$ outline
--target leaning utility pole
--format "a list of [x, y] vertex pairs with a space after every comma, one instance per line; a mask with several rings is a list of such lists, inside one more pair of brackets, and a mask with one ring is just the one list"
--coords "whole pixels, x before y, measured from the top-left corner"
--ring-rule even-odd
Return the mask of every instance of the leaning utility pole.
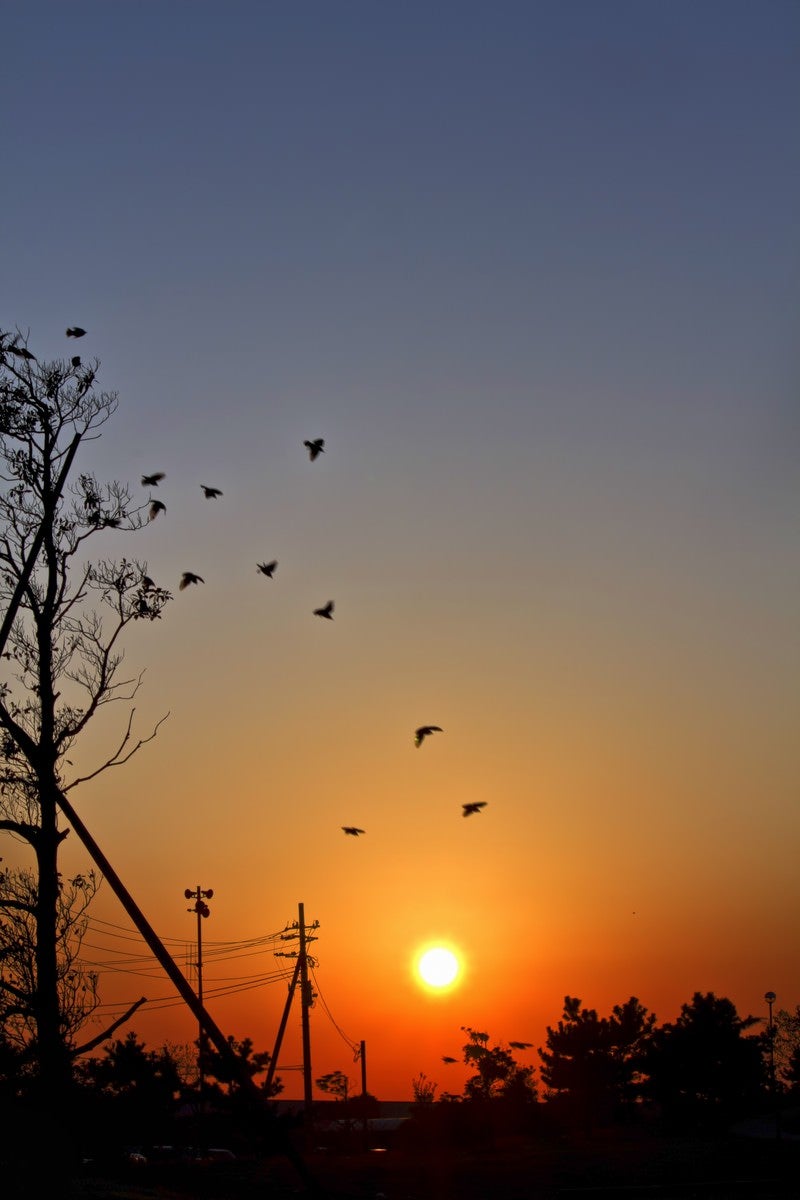
[[[269, 1117], [269, 1109], [263, 1102], [265, 1098], [255, 1082], [244, 1060], [234, 1052], [228, 1040], [202, 1004], [103, 852], [71, 804], [63, 793], [59, 793], [58, 802], [60, 808], [107, 881], [153, 954], [222, 1057], [231, 1067], [243, 1091], [254, 1105], [254, 1111], [263, 1116]], [[288, 1138], [282, 1138], [279, 1146], [313, 1196], [322, 1196], [320, 1185], [309, 1171], [302, 1156], [292, 1145]]]
[[171, 956], [151, 926], [105, 855], [63, 792], [58, 794], [57, 801], [60, 808], [107, 881], [133, 923], [183, 999], [207, 1034], [224, 1060], [230, 1063], [244, 1091], [260, 1099], [258, 1089], [245, 1065], [232, 1050], [225, 1036], [206, 1010]]
[[[272, 1093], [272, 1086], [278, 1063], [279, 1055], [292, 1002], [300, 971], [300, 958], [296, 962], [292, 978], [288, 988], [288, 992], [272, 1055], [270, 1059], [264, 1090], [266, 1097], [270, 1097]], [[277, 951], [275, 956], [288, 956], [284, 953]]]

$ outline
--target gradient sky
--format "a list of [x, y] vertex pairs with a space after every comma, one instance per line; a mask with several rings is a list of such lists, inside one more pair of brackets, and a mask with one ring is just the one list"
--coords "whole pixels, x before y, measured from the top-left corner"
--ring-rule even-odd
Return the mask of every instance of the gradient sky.
[[[166, 512], [132, 544], [111, 532], [94, 542], [106, 555], [136, 554], [175, 596], [162, 621], [127, 638], [128, 666], [146, 672], [136, 705], [140, 733], [169, 711], [158, 737], [130, 764], [71, 794], [74, 803], [158, 933], [190, 948], [195, 929], [182, 892], [198, 884], [216, 891], [203, 937], [222, 948], [282, 930], [301, 904], [318, 929], [316, 976], [325, 1001], [312, 1012], [313, 1077], [339, 1068], [361, 1082], [347, 1042], [367, 1041], [369, 1090], [402, 1099], [421, 1070], [443, 1090], [461, 1090], [465, 1069], [441, 1064], [464, 1043], [461, 1024], [541, 1045], [569, 993], [604, 1015], [634, 994], [665, 1023], [697, 989], [730, 997], [742, 1013], [764, 1014], [767, 988], [786, 1009], [800, 1003], [798, 517], [800, 232], [800, 7], [782, 1], [541, 2], [54, 3], [4, 3], [1, 327], [24, 329], [39, 358], [71, 355], [66, 325], [86, 327], [80, 353], [101, 359], [100, 385], [119, 392], [120, 410], [79, 465], [127, 482], [161, 469]], [[223, 1030], [271, 1050], [287, 990], [281, 981], [208, 1002]], [[456, 990], [431, 996], [415, 983], [410, 963], [419, 947], [440, 939], [459, 947], [465, 968]], [[197, 1036], [184, 1005], [152, 1005], [131, 1023], [149, 1047]], [[105, 1014], [140, 996], [175, 996], [155, 967], [148, 977], [104, 971]], [[112, 956], [117, 930], [132, 928], [108, 885], [94, 904], [93, 954]], [[111, 753], [125, 715], [117, 708], [84, 739], [76, 771]], [[299, 1010], [286, 1031], [285, 1062], [299, 1063]], [[412, 731], [425, 722], [444, 729], [416, 750]], [[69, 838], [64, 867], [88, 865], [76, 838]], [[311, 465], [302, 442], [320, 435], [327, 450]], [[280, 1071], [289, 1097], [303, 1095], [300, 1074]], [[199, 572], [206, 584], [178, 593], [183, 570]], [[257, 576], [257, 561], [279, 559], [274, 580]], [[266, 953], [243, 973], [286, 966]], [[488, 807], [464, 821], [460, 805], [481, 799]], [[311, 612], [332, 597], [333, 622]], [[200, 483], [222, 488], [220, 500], [205, 500]]]

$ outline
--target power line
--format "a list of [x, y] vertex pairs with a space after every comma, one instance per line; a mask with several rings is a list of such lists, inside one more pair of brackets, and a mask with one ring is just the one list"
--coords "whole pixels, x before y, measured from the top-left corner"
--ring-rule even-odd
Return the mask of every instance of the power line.
[[[97, 918], [90, 918], [87, 923], [94, 940], [82, 942], [82, 949], [93, 951], [92, 957], [81, 954], [80, 965], [89, 970], [140, 979], [163, 980], [163, 975], [157, 968], [152, 955], [143, 945], [141, 954], [133, 952], [129, 943], [142, 944], [142, 938], [135, 930]], [[243, 963], [274, 953], [285, 931], [274, 932], [236, 941], [204, 941], [204, 956], [207, 967], [210, 960], [217, 968], [226, 963]], [[283, 964], [276, 964], [269, 969], [244, 973], [206, 976], [206, 995], [222, 998], [265, 987], [286, 979], [289, 972]], [[147, 1009], [152, 1012], [181, 1006], [186, 1002], [178, 995], [162, 994], [147, 1000]], [[193, 944], [185, 938], [162, 939], [180, 949], [187, 962], [192, 965]], [[111, 1016], [122, 1015], [130, 1005], [128, 1001], [97, 1005], [97, 1010]]]
[[320, 987], [313, 967], [311, 967], [311, 971], [317, 995], [322, 1005], [324, 1011], [333, 1026], [354, 1054], [354, 1061], [357, 1061], [360, 1053], [360, 1045], [347, 1036], [335, 1020], [325, 1000]]
[[[89, 916], [87, 922], [88, 928], [97, 934], [103, 934], [142, 943], [143, 939], [135, 930]], [[262, 945], [280, 941], [285, 929], [236, 941], [215, 941], [204, 938], [204, 946], [215, 948], [223, 947], [240, 948]], [[159, 937], [163, 944], [170, 944], [181, 945], [190, 940], [184, 935], [183, 937]], [[111, 934], [106, 931], [116, 931]]]

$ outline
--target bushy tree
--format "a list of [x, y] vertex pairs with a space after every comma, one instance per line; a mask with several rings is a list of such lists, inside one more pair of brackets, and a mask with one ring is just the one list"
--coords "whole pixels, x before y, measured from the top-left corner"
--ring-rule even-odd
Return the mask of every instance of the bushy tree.
[[563, 1016], [556, 1027], [546, 1027], [546, 1047], [538, 1050], [542, 1060], [541, 1077], [549, 1092], [549, 1099], [588, 1129], [599, 1121], [611, 1119], [621, 1107], [630, 1106], [638, 1097], [642, 1089], [645, 1057], [656, 1019], [632, 996], [625, 1004], [615, 1006], [610, 1017], [599, 1017], [596, 1010], [582, 1007], [581, 999], [567, 995], [564, 1001]]
[[[252, 1079], [268, 1070], [272, 1055], [268, 1051], [255, 1052], [253, 1040], [247, 1037], [238, 1042], [233, 1036], [228, 1036], [228, 1042], [231, 1053], [225, 1057], [207, 1043], [204, 1044], [203, 1055], [204, 1074], [215, 1080], [229, 1093], [241, 1090], [241, 1083], [245, 1073]], [[273, 1097], [279, 1094], [284, 1088], [280, 1078], [274, 1078], [268, 1094]], [[219, 1085], [216, 1090], [218, 1095], [220, 1091]]]
[[677, 1020], [654, 1031], [646, 1059], [649, 1093], [661, 1106], [667, 1119], [679, 1127], [715, 1130], [758, 1106], [766, 1080], [760, 1037], [746, 1037], [744, 1032], [757, 1024], [757, 1017], [739, 1017], [734, 1004], [729, 999], [713, 994], [696, 992], [690, 1002], [683, 1005]]
[[647, 1056], [657, 1018], [642, 1005], [636, 997], [631, 997], [623, 1004], [614, 1006], [609, 1022], [610, 1032], [610, 1055], [612, 1063], [612, 1094], [617, 1113], [626, 1114], [642, 1097], [646, 1083], [645, 1069]]
[[800, 1065], [800, 1004], [792, 1011], [781, 1009], [775, 1014], [773, 1034], [774, 1038], [773, 1047], [777, 1086], [784, 1082], [794, 1089], [800, 1084], [800, 1075], [797, 1070]]
[[181, 1085], [180, 1075], [176, 1064], [166, 1049], [147, 1050], [144, 1042], [139, 1042], [136, 1032], [130, 1031], [124, 1039], [117, 1039], [105, 1048], [103, 1057], [92, 1057], [82, 1060], [76, 1069], [84, 1082], [90, 1081], [104, 1094], [110, 1096], [136, 1096], [144, 1106], [177, 1100]]
[[343, 1101], [347, 1101], [349, 1090], [349, 1080], [346, 1074], [340, 1070], [336, 1070], [328, 1073], [315, 1080], [316, 1087], [321, 1091], [336, 1098]]
[[[422, 1072], [412, 1083], [416, 1105], [407, 1138], [418, 1145], [432, 1147], [445, 1143], [456, 1145], [489, 1145], [497, 1134], [529, 1129], [538, 1104], [533, 1068], [519, 1064], [512, 1050], [529, 1048], [529, 1043], [492, 1044], [489, 1033], [470, 1026], [462, 1026], [460, 1030], [468, 1036], [461, 1050], [463, 1062], [473, 1072], [466, 1080], [462, 1094], [445, 1092], [435, 1101], [437, 1086]], [[457, 1060], [449, 1057], [443, 1060], [452, 1065]]]
[[599, 1017], [596, 1010], [583, 1008], [581, 999], [567, 995], [564, 1001], [563, 1014], [556, 1027], [546, 1027], [546, 1049], [539, 1048], [539, 1055], [542, 1060], [541, 1077], [548, 1091], [548, 1099], [557, 1098], [560, 1105], [579, 1117], [585, 1126], [591, 1126], [613, 1079], [610, 1029], [608, 1020]]
[[796, 1097], [800, 1094], [800, 1045], [794, 1047], [783, 1070], [783, 1079], [791, 1094]]
[[467, 1033], [469, 1039], [462, 1050], [465, 1064], [475, 1068], [475, 1073], [466, 1081], [464, 1095], [466, 1100], [488, 1100], [501, 1097], [512, 1098], [523, 1103], [536, 1101], [536, 1088], [533, 1079], [533, 1068], [521, 1066], [516, 1061], [509, 1047], [489, 1044], [489, 1033], [462, 1026], [462, 1031]]
[[[156, 1143], [169, 1140], [181, 1091], [180, 1072], [168, 1049], [148, 1050], [132, 1030], [122, 1039], [117, 1039], [104, 1048], [103, 1057], [86, 1057], [77, 1063], [75, 1071], [86, 1130], [83, 1136], [96, 1141], [92, 1149], [96, 1154], [101, 1146], [109, 1151], [136, 1144]], [[101, 1139], [97, 1137], [97, 1129], [102, 1131]]]

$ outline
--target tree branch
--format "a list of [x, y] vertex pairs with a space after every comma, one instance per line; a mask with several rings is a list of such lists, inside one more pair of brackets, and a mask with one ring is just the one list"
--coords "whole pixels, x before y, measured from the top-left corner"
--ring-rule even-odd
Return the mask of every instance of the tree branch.
[[78, 777], [62, 788], [62, 792], [66, 793], [81, 784], [95, 778], [111, 767], [123, 765], [144, 745], [153, 740], [157, 735], [159, 728], [169, 716], [169, 712], [159, 719], [150, 735], [139, 739], [133, 747], [123, 756], [122, 752], [130, 737], [130, 732], [134, 715], [136, 710], [134, 708], [129, 715], [129, 720], [125, 735], [117, 751], [106, 762], [102, 764], [94, 771], [84, 776]]
[[147, 1002], [147, 997], [142, 997], [131, 1005], [127, 1011], [109, 1026], [107, 1027], [105, 1031], [81, 1046], [73, 1049], [70, 1054], [73, 1059], [92, 1050], [102, 1042], [106, 1040], [123, 1024], [128, 1021], [135, 1011], [142, 1005]]

